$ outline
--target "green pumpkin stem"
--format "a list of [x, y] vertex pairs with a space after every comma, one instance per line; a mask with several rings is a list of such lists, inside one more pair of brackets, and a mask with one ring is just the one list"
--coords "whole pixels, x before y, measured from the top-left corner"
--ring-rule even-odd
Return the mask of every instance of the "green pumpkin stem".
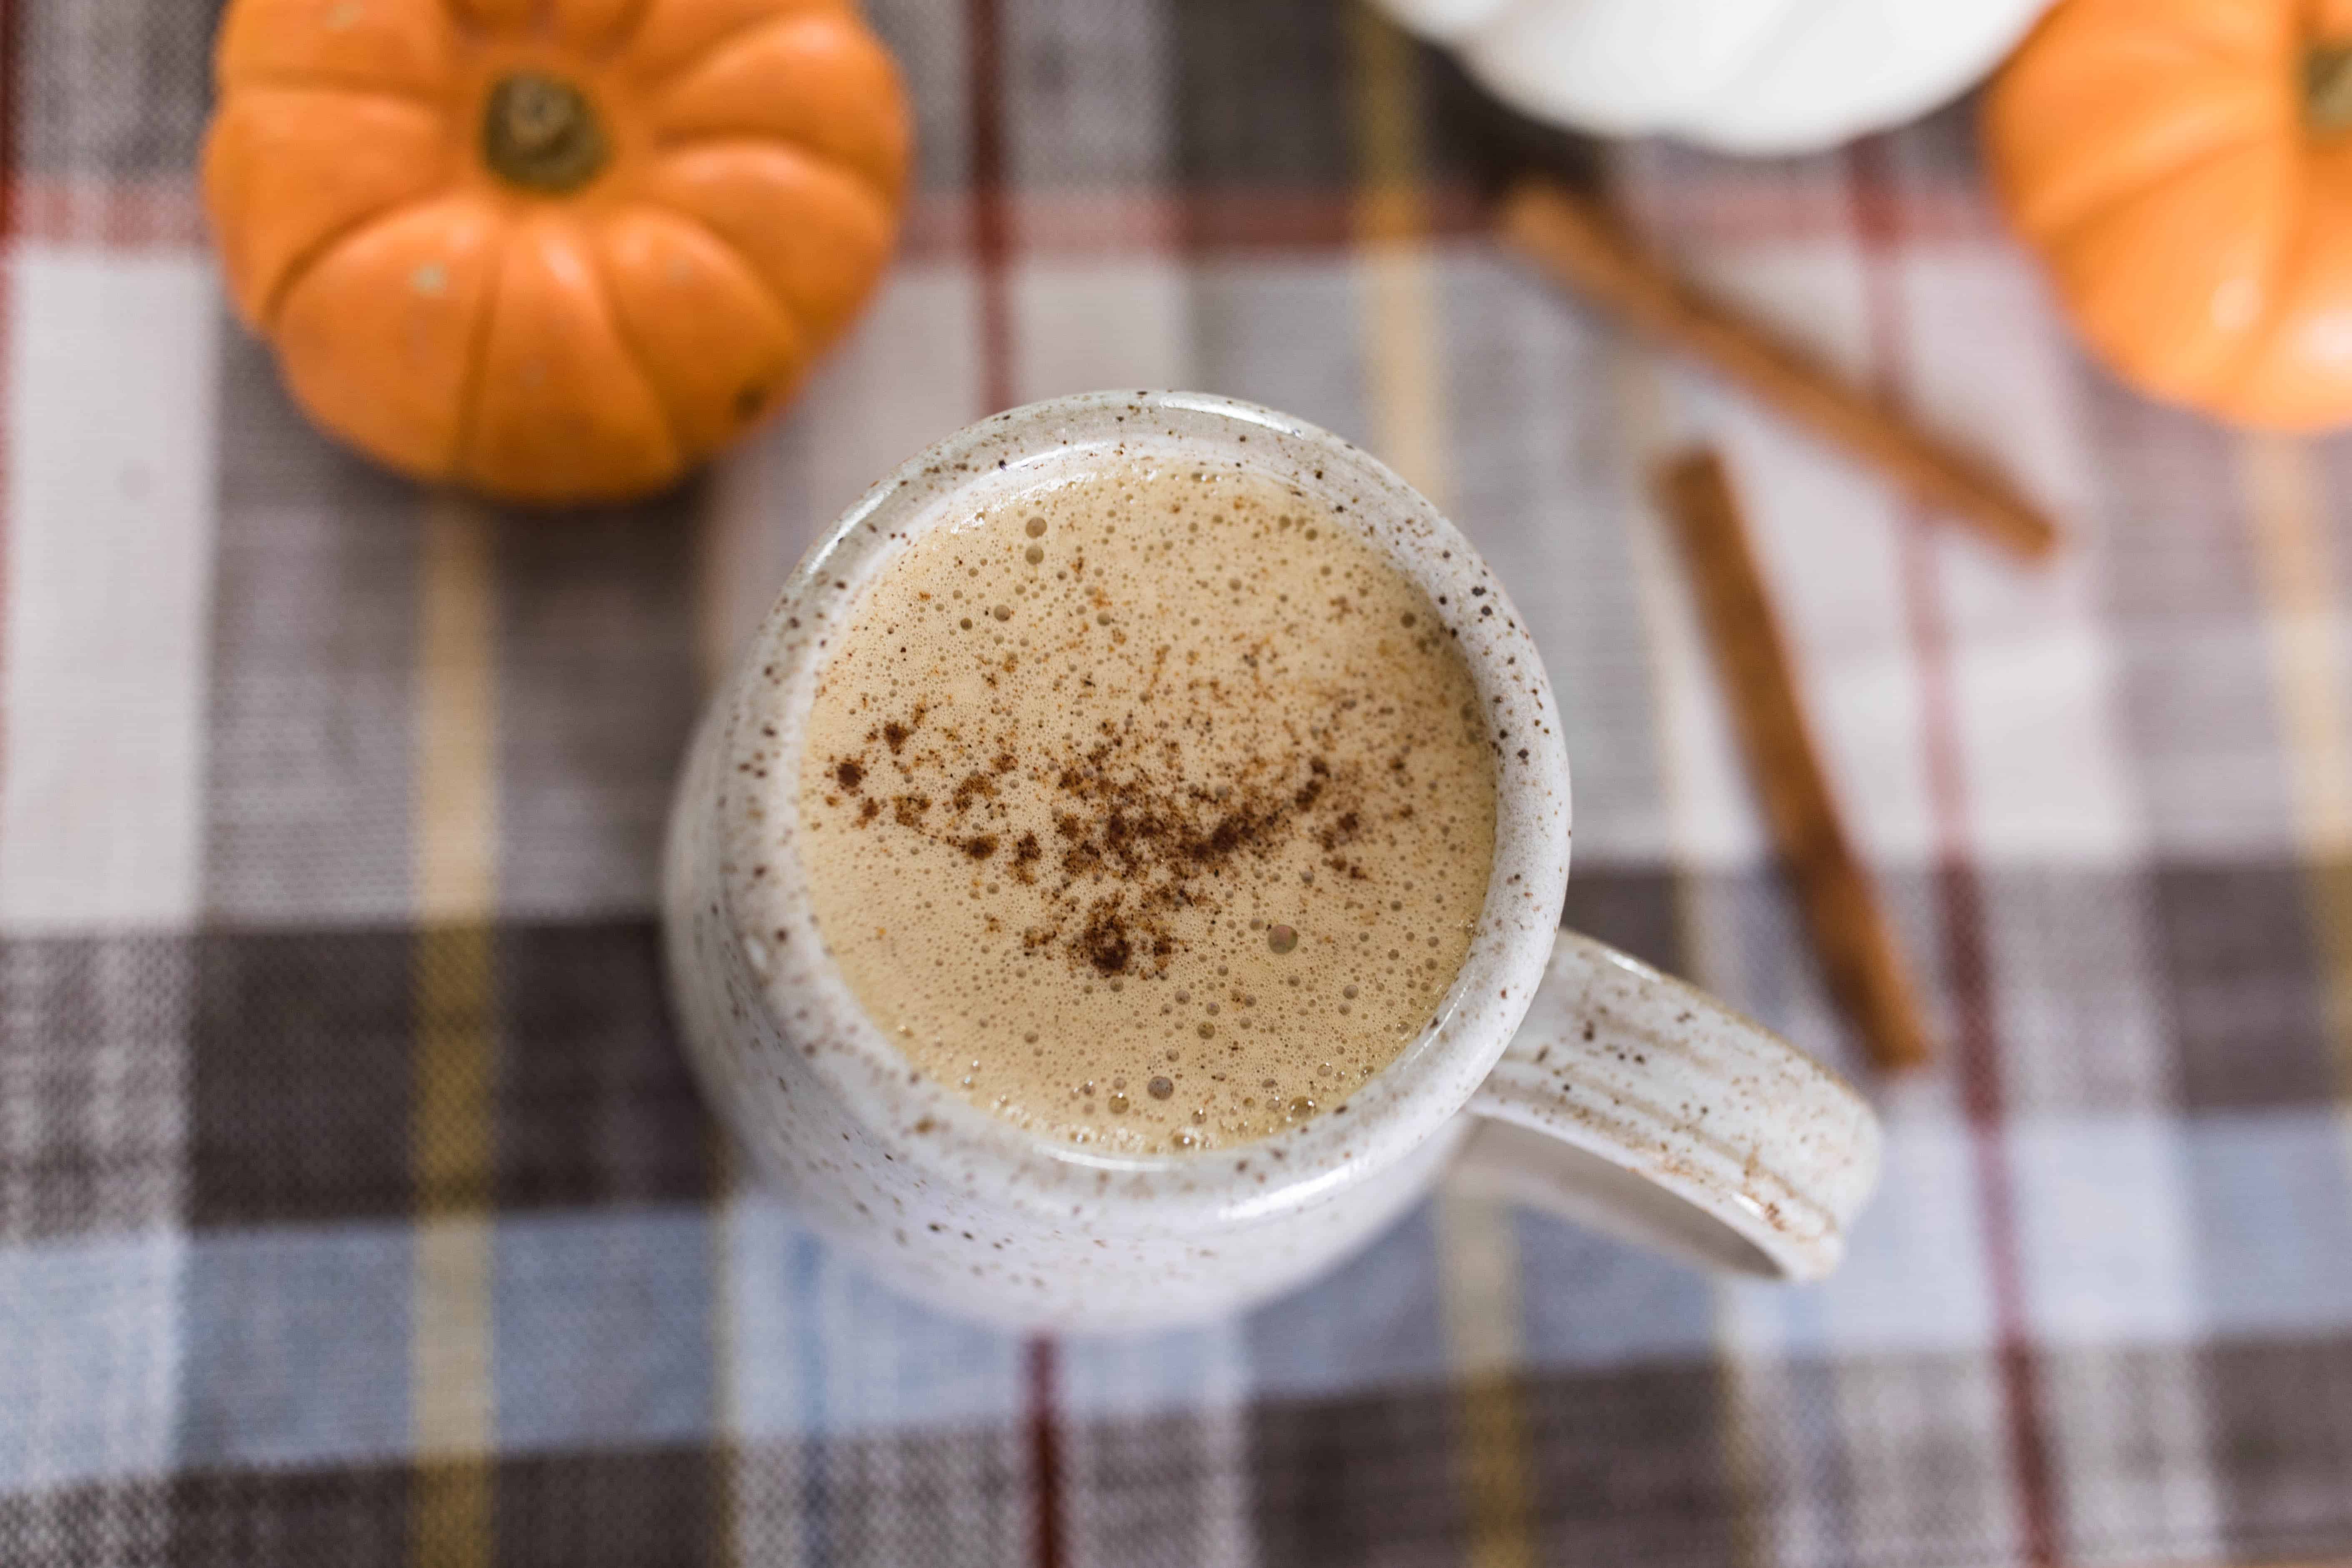
[[482, 155], [492, 171], [509, 184], [540, 194], [562, 195], [584, 186], [600, 173], [610, 158], [603, 125], [588, 98], [569, 81], [527, 69], [499, 79], [489, 92], [482, 121]]

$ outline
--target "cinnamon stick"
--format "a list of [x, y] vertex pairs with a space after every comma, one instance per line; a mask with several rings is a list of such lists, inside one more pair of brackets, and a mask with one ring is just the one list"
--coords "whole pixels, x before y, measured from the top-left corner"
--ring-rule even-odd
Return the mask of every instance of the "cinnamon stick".
[[1594, 204], [1550, 182], [1527, 181], [1505, 196], [1498, 220], [1502, 238], [1559, 282], [1652, 339], [1697, 359], [1814, 434], [1877, 468], [1889, 482], [1927, 506], [1967, 523], [1990, 539], [2031, 558], [2047, 554], [2059, 537], [2051, 520], [1990, 466], [1918, 429], [1892, 406], [1850, 385], [1819, 360], [1725, 303], [1695, 289], [1648, 256]]
[[1656, 497], [1678, 535], [1738, 733], [1782, 860], [1789, 869], [1829, 985], [1879, 1067], [1893, 1069], [1925, 1064], [1932, 1050], [1915, 990], [1888, 919], [1837, 812], [1784, 641], [1725, 467], [1715, 452], [1702, 448], [1671, 458], [1655, 474]]

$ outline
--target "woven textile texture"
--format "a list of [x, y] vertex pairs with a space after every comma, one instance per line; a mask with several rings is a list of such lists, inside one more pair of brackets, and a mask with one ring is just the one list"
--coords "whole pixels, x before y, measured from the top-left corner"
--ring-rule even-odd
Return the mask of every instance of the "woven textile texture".
[[[875, 0], [919, 105], [920, 184], [902, 256], [876, 307], [787, 419], [684, 491], [624, 513], [513, 516], [393, 481], [314, 436], [224, 310], [191, 184], [215, 11], [202, 0], [7, 0], [0, 34], [0, 1563], [16, 1565], [1169, 1564], [1932, 1568], [2352, 1559], [2352, 443], [2244, 437], [2136, 399], [2081, 358], [1984, 200], [1965, 108], [1830, 157], [1740, 165], [1645, 143], [1593, 154], [1519, 127], [1348, 0]], [[1536, 1216], [1442, 1195], [1328, 1280], [1241, 1320], [1144, 1341], [1027, 1342], [940, 1319], [878, 1290], [744, 1181], [687, 1081], [664, 1016], [650, 912], [659, 816], [697, 699], [815, 531], [897, 460], [992, 408], [1076, 389], [1136, 385], [1220, 390], [1304, 415], [1379, 451], [1448, 508], [1511, 585], [1559, 683], [1580, 795], [1569, 921], [1707, 984], [1831, 1059], [1853, 1064], [1764, 841], [1646, 468], [1687, 438], [1718, 442], [1747, 492], [1837, 782], [1900, 921], [1947, 1048], [1937, 1070], [1875, 1090], [1891, 1131], [1885, 1182], [1840, 1277], [1801, 1292], [1716, 1283]], [[1490, 183], [1529, 162], [1604, 177], [1653, 244], [2005, 463], [2072, 531], [2054, 565], [2032, 573], [1896, 501], [1873, 479], [1529, 280], [1478, 232]]]

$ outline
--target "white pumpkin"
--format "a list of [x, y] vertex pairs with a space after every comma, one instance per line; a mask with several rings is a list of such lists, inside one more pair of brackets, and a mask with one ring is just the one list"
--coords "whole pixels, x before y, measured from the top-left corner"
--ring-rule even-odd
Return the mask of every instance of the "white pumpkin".
[[1663, 133], [1734, 152], [1762, 153], [1811, 150], [1917, 116], [1958, 95], [1996, 64], [2050, 0], [1380, 0], [1404, 26], [1454, 48], [1467, 70], [1506, 102], [1535, 118], [1612, 135]]

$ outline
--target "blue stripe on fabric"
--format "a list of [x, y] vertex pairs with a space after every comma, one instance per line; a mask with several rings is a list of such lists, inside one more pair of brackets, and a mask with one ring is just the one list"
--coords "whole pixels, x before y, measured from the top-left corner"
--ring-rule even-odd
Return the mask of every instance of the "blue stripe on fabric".
[[2055, 1346], [2182, 1342], [2202, 1334], [2181, 1123], [2147, 1114], [2084, 1115], [2028, 1119], [2004, 1129], [2004, 1150], [2011, 1163], [2028, 1322], [2038, 1340]]
[[1013, 1335], [962, 1321], [908, 1301], [874, 1282], [854, 1262], [814, 1238], [772, 1199], [747, 1199], [738, 1205], [733, 1266], [737, 1408], [740, 1433], [747, 1438], [841, 1435], [915, 1427], [998, 1426], [1019, 1420], [1024, 1407], [1020, 1341]]
[[1138, 1336], [1108, 1337], [1071, 1336], [1061, 1339], [1058, 1388], [1062, 1414], [1072, 1419], [1121, 1420], [1229, 1409], [1244, 1402], [1249, 1387], [1249, 1350], [1240, 1321], [1231, 1320], [1202, 1328]]
[[[787, 1322], [797, 1325], [799, 1331], [775, 1343], [772, 1351], [795, 1362], [797, 1430], [804, 1435], [827, 1431], [825, 1337], [814, 1331], [821, 1319], [817, 1305], [824, 1271], [824, 1248], [812, 1235], [792, 1234], [782, 1237], [793, 1312]], [[828, 1568], [837, 1558], [829, 1508], [828, 1445], [804, 1441], [799, 1446], [800, 1491], [797, 1524], [801, 1537], [802, 1561], [811, 1568]]]
[[699, 1440], [713, 1428], [712, 1220], [700, 1210], [604, 1211], [502, 1220], [495, 1226], [493, 1363], [498, 1440], [501, 1450]]
[[2203, 1115], [2185, 1124], [2182, 1140], [2205, 1325], [2216, 1336], [2260, 1336], [2344, 1329], [2352, 1320], [2352, 1112], [2315, 1110]]
[[176, 1468], [299, 1466], [328, 1458], [346, 1462], [400, 1458], [410, 1447], [410, 1328], [414, 1248], [408, 1226], [388, 1223], [332, 1228], [307, 1227], [206, 1234], [193, 1246], [187, 1271], [185, 1344]]
[[1443, 1381], [1447, 1371], [1432, 1209], [1424, 1202], [1385, 1236], [1325, 1279], [1250, 1314], [1244, 1326], [1255, 1393], [1297, 1397]]
[[729, 1372], [738, 1435], [745, 1438], [784, 1436], [803, 1430], [806, 1418], [798, 1390], [809, 1376], [811, 1351], [803, 1348], [803, 1322], [796, 1299], [794, 1270], [787, 1267], [789, 1247], [801, 1234], [780, 1206], [746, 1195], [730, 1205], [732, 1366]]
[[1543, 1215], [1524, 1212], [1516, 1216], [1522, 1283], [1524, 1357], [1536, 1367], [1597, 1368], [1643, 1362], [1701, 1360], [1712, 1352], [1716, 1310], [1714, 1289], [1706, 1275]]
[[180, 1293], [189, 1242], [179, 1233], [149, 1233], [0, 1248], [0, 1491], [27, 1490], [94, 1479], [162, 1472], [171, 1458], [180, 1354]]

